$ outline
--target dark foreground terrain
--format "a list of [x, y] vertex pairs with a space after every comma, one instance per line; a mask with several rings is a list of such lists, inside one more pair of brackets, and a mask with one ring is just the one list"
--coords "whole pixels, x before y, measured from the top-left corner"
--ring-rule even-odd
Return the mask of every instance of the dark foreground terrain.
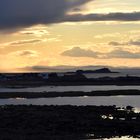
[[74, 106], [31, 106], [33, 105], [27, 106], [15, 106], [12, 105], [8, 106], [0, 106], [0, 140], [49, 140], [47, 139], [54, 140], [60, 139], [63, 140], [69, 139], [73, 140], [91, 138], [109, 138], [117, 136], [122, 136], [129, 135], [133, 137], [138, 137], [140, 134], [140, 113], [134, 113], [133, 108], [129, 106], [125, 108], [121, 109], [114, 106], [78, 106], [80, 107]]

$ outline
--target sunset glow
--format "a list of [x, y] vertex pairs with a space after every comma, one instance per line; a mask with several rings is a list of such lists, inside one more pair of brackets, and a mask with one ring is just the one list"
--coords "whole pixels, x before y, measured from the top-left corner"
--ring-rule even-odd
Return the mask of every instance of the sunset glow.
[[[24, 69], [26, 72], [26, 68], [36, 66], [47, 66], [70, 65], [68, 66], [104, 65], [118, 67], [122, 66], [133, 67], [139, 67], [140, 65], [140, 1], [136, 0], [88, 0], [57, 0], [51, 0], [43, 0], [32, 2], [34, 0], [26, 0], [22, 3], [22, 1], [19, 5], [18, 0], [5, 0], [9, 5], [0, 0], [0, 72], [16, 72], [21, 71], [18, 69]], [[14, 15], [14, 11], [12, 11], [16, 6], [19, 11], [21, 5], [23, 5], [22, 11], [20, 11]], [[24, 8], [24, 6], [29, 2], [29, 6]], [[35, 19], [30, 19], [30, 16], [35, 16]], [[32, 9], [29, 13], [28, 8], [31, 7]], [[6, 10], [10, 12], [4, 13]]]

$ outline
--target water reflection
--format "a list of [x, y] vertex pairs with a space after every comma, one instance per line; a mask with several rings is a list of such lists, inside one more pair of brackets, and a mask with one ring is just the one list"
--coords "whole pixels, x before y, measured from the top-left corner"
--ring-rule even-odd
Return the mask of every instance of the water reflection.
[[[139, 140], [139, 138], [134, 138], [126, 136], [127, 137], [116, 138], [104, 139], [105, 140]], [[98, 140], [99, 140], [99, 139], [98, 138]], [[101, 139], [100, 138], [100, 140], [101, 140]]]
[[140, 105], [139, 100], [140, 102], [140, 96], [107, 96], [103, 97], [105, 96], [98, 97], [100, 96], [89, 97], [86, 96], [82, 97], [65, 97], [47, 98], [42, 98], [28, 99], [20, 98], [0, 99], [0, 105], [10, 104], [17, 105], [31, 105], [29, 104], [36, 105], [76, 105], [80, 106], [93, 105], [98, 105], [96, 106], [104, 105], [108, 106], [109, 105], [115, 105], [121, 107], [132, 106], [136, 108], [135, 110], [136, 112], [140, 112]]
[[135, 138], [128, 136], [122, 136], [124, 137], [120, 137], [110, 138], [105, 138], [91, 139], [86, 139], [89, 140], [140, 140], [140, 138]]

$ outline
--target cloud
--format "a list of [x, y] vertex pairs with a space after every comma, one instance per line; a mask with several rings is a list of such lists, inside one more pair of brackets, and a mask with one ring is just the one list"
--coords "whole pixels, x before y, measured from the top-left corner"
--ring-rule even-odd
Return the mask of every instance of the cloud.
[[140, 59], [140, 52], [135, 53], [127, 51], [127, 50], [126, 50], [119, 49], [115, 50], [107, 54], [106, 54], [105, 58], [122, 58], [135, 59]]
[[65, 56], [74, 57], [87, 57], [100, 59], [104, 59], [117, 58], [121, 58], [136, 59], [140, 59], [140, 52], [135, 52], [135, 53], [125, 50], [124, 50], [120, 48], [114, 50], [110, 52], [105, 53], [97, 52], [96, 52], [92, 50], [81, 49], [80, 47], [75, 47], [69, 50], [64, 51], [61, 55]]
[[131, 45], [133, 45], [140, 46], [140, 40], [136, 40], [136, 41], [131, 40], [129, 43]]
[[128, 43], [122, 43], [114, 41], [109, 42], [109, 45], [116, 46], [128, 45]]
[[38, 55], [38, 52], [31, 50], [21, 50], [23, 51], [18, 51], [10, 53], [10, 55], [12, 55], [24, 57], [38, 57], [39, 53]]
[[21, 40], [13, 41], [5, 43], [1, 43], [0, 46], [0, 48], [4, 48], [8, 46], [20, 46], [28, 44], [35, 44], [43, 42], [59, 42], [62, 40], [58, 38], [60, 37], [55, 37], [57, 38], [49, 38], [45, 39], [47, 38], [41, 39], [35, 39]]
[[11, 46], [16, 46], [20, 45], [29, 44], [38, 43], [42, 41], [41, 39], [31, 39], [29, 40], [23, 40], [15, 41], [8, 44]]
[[97, 57], [99, 53], [93, 51], [88, 49], [86, 50], [79, 47], [75, 47], [69, 50], [64, 51], [61, 55], [65, 56], [76, 57]]
[[52, 67], [46, 66], [33, 66], [29, 67], [22, 68], [22, 69], [32, 71], [50, 71], [54, 70], [50, 68]]
[[50, 35], [49, 30], [48, 32], [47, 27], [43, 26], [38, 26], [34, 27], [26, 28], [23, 30], [17, 32], [13, 34], [16, 35], [29, 35], [37, 37], [41, 37], [45, 35]]
[[131, 46], [132, 45], [136, 46], [140, 46], [140, 40], [137, 40], [133, 41], [135, 40], [131, 40], [127, 42], [114, 42], [116, 41], [109, 42], [109, 45], [116, 46], [122, 46], [127, 45]]
[[85, 15], [81, 14], [74, 14], [72, 15], [68, 14], [69, 11], [79, 9], [79, 7], [89, 2], [95, 0], [11, 0], [0, 0], [0, 29], [3, 30], [17, 29], [23, 27], [27, 27], [40, 24], [48, 24], [64, 22], [68, 22], [91, 21], [139, 21], [140, 19], [140, 12], [124, 13], [119, 13], [99, 14], [93, 14], [93, 13]]
[[34, 44], [39, 43], [43, 41], [46, 41], [46, 39], [31, 39], [27, 40], [21, 40], [13, 41], [5, 43], [1, 43], [0, 46], [0, 48], [4, 48], [8, 46], [19, 46], [27, 44]]
[[139, 21], [140, 19], [140, 12], [134, 12], [130, 13], [117, 13], [101, 14], [88, 14], [86, 15], [78, 14], [65, 17], [65, 19], [63, 20], [68, 21], [72, 21], [72, 22], [76, 21], [74, 22], [79, 21]]
[[45, 24], [54, 23], [58, 21], [62, 21], [63, 17], [65, 17], [66, 13], [70, 10], [74, 8], [78, 7], [92, 0], [11, 0], [0, 0], [0, 28], [2, 29], [22, 27], [26, 27], [38, 24]]

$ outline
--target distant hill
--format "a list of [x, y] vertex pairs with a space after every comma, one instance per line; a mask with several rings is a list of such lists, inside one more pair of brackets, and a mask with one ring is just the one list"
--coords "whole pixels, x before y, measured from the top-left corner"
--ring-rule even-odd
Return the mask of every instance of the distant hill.
[[116, 72], [112, 72], [112, 71], [116, 71], [120, 73], [130, 74], [128, 75], [134, 74], [132, 75], [139, 74], [140, 76], [140, 67], [114, 67], [102, 65], [103, 66], [94, 65], [96, 66], [91, 65], [83, 66], [69, 66], [65, 65], [57, 66], [43, 66], [39, 65], [41, 66], [37, 65], [39, 66], [26, 67], [22, 68], [18, 68], [17, 71], [21, 73], [27, 72], [28, 73], [33, 72], [37, 73], [40, 72], [38, 73], [45, 72], [61, 72], [59, 73], [63, 72], [61, 73], [66, 72], [73, 72], [77, 70], [78, 70], [90, 71], [88, 70], [94, 71], [99, 69], [103, 69], [106, 68], [111, 69], [112, 74], [113, 73], [117, 73]]
[[114, 72], [112, 71], [108, 68], [100, 68], [102, 69], [92, 70], [77, 70], [76, 73], [120, 73], [118, 72]]

